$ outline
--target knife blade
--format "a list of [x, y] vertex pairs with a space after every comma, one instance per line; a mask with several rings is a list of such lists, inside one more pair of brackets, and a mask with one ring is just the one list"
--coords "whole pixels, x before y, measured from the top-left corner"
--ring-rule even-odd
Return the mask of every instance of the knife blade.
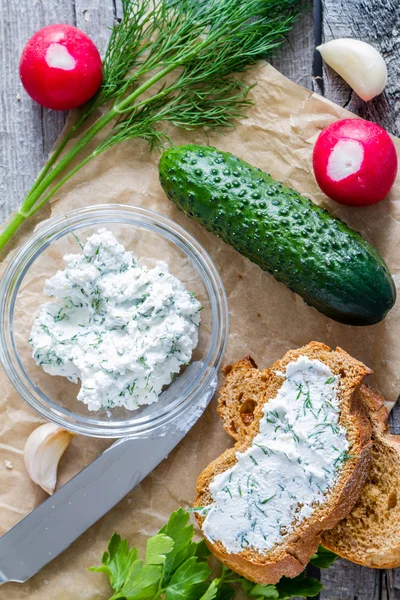
[[0, 585], [10, 581], [22, 583], [26, 581], [64, 550], [88, 528], [105, 514], [148, 475], [171, 451], [183, 438], [205, 409], [214, 393], [216, 385], [216, 378], [214, 378], [197, 405], [187, 414], [181, 415], [179, 424], [170, 423], [167, 434], [163, 428], [156, 437], [144, 438], [121, 438], [53, 495], [0, 538]]

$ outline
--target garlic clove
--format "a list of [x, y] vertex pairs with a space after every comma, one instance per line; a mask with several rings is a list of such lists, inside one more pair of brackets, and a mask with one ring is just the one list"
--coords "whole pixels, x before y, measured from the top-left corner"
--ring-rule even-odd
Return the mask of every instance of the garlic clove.
[[25, 443], [24, 454], [24, 458], [26, 469], [30, 478], [50, 495], [54, 493], [57, 480], [57, 469], [59, 461], [75, 434], [71, 433], [52, 423], [47, 423], [40, 426], [32, 432]]
[[382, 56], [374, 47], [367, 43], [359, 40], [347, 38], [343, 38], [330, 41], [317, 47], [325, 62], [337, 72], [363, 100], [368, 101], [380, 94], [384, 90], [387, 80], [387, 71], [386, 64]]

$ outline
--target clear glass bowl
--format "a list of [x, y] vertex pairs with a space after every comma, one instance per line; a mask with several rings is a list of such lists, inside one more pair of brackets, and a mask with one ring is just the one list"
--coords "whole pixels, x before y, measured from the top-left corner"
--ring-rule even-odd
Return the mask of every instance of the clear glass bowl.
[[[22, 397], [43, 416], [65, 428], [80, 434], [99, 437], [114, 437], [148, 435], [167, 424], [198, 404], [214, 380], [226, 347], [228, 331], [228, 312], [226, 294], [219, 274], [211, 259], [201, 245], [182, 228], [160, 214], [138, 207], [118, 205], [102, 205], [77, 210], [43, 223], [29, 240], [11, 259], [0, 284], [0, 358], [10, 380]], [[43, 292], [45, 280], [64, 267], [62, 257], [67, 253], [79, 252], [74, 234], [83, 241], [100, 228], [108, 228], [122, 244], [140, 258], [140, 263], [152, 267], [159, 260], [167, 261], [171, 272], [183, 282], [189, 291], [193, 292], [204, 308], [199, 333], [199, 343], [193, 354], [191, 363], [161, 395], [158, 402], [131, 412], [120, 407], [105, 411], [90, 412], [84, 403], [77, 400], [79, 387], [62, 377], [48, 375], [35, 362], [28, 342], [31, 326], [41, 304], [50, 299]]]

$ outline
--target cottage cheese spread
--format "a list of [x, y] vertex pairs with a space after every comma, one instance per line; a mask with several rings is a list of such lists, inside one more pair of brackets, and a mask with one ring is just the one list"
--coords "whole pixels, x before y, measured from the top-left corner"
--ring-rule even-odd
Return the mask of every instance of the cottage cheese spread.
[[45, 283], [45, 293], [58, 300], [42, 305], [32, 328], [30, 342], [33, 348], [33, 358], [48, 374], [64, 376], [76, 384], [80, 379], [82, 384], [78, 397], [91, 410], [121, 406], [131, 409], [157, 401], [162, 388], [171, 381], [182, 365], [187, 364], [198, 341], [201, 305], [176, 277], [170, 274], [167, 264], [159, 261], [153, 270], [137, 264], [132, 252], [126, 250], [109, 231], [102, 229], [89, 238], [82, 248], [82, 254], [71, 254], [64, 257], [66, 269], [58, 272]]
[[220, 541], [228, 553], [238, 553], [247, 547], [263, 552], [268, 551], [298, 524], [311, 515], [317, 504], [326, 501], [327, 493], [334, 484], [343, 463], [347, 457], [348, 445], [345, 429], [339, 424], [338, 379], [322, 362], [302, 356], [297, 361], [287, 364], [286, 373], [277, 373], [285, 379], [275, 398], [265, 404], [259, 432], [246, 452], [236, 454], [238, 462], [230, 469], [216, 476], [210, 485], [213, 503], [201, 510], [206, 517], [203, 526], [204, 533], [211, 542]]

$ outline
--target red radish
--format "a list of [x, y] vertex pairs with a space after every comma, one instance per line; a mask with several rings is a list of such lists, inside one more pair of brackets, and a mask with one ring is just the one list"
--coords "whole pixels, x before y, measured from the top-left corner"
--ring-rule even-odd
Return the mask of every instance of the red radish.
[[397, 172], [397, 156], [395, 147], [388, 133], [380, 125], [359, 119], [345, 119], [333, 123], [324, 129], [319, 136], [315, 145], [313, 155], [313, 164], [315, 176], [319, 186], [326, 195], [337, 202], [345, 205], [362, 206], [370, 205], [381, 201], [389, 192], [395, 180]]
[[24, 88], [35, 101], [45, 107], [57, 110], [69, 110], [83, 104], [93, 96], [100, 87], [102, 79], [102, 67], [101, 58], [95, 45], [89, 37], [81, 31], [73, 26], [62, 24], [56, 24], [44, 27], [31, 37], [23, 49], [20, 62], [20, 75]]

